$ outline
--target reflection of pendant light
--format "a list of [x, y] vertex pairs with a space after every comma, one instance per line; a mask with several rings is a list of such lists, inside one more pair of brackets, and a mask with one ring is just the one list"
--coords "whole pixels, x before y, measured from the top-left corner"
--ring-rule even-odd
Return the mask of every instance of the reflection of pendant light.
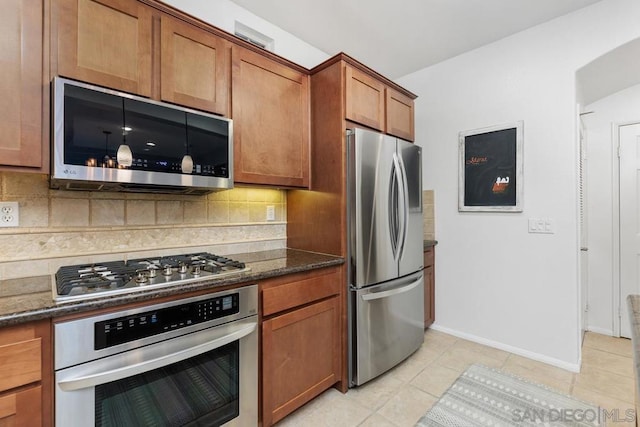
[[181, 168], [183, 173], [190, 174], [193, 172], [193, 160], [189, 153], [188, 130], [187, 114], [185, 111], [185, 144], [186, 154], [182, 157]]
[[117, 154], [117, 161], [120, 166], [127, 167], [131, 166], [133, 161], [132, 152], [130, 148], [126, 142], [126, 136], [127, 130], [125, 116], [125, 112], [124, 97], [122, 100], [122, 108], [123, 120], [122, 131], [123, 139], [122, 144], [118, 147]]
[[112, 132], [105, 130], [103, 132], [105, 135], [105, 154], [104, 158], [103, 167], [107, 167], [111, 168], [115, 167], [115, 159], [111, 158], [108, 153], [109, 136]]

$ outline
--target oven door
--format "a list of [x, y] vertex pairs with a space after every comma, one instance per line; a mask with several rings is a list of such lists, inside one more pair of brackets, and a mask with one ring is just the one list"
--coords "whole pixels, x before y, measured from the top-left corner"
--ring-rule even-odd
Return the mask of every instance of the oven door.
[[242, 426], [257, 426], [258, 351], [257, 320], [253, 317], [203, 330], [61, 370], [56, 372], [56, 426], [203, 426], [207, 425]]

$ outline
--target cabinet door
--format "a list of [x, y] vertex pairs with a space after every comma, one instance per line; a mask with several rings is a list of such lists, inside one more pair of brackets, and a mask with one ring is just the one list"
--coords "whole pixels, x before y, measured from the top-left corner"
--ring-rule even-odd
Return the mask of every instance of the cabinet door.
[[124, 0], [56, 0], [57, 6], [55, 19], [57, 20], [57, 66], [59, 75], [84, 81], [145, 96], [151, 96], [152, 55], [152, 9], [136, 1]]
[[0, 103], [0, 165], [42, 168], [42, 115], [43, 85], [42, 70], [43, 4], [42, 0], [7, 0], [2, 2], [3, 8], [0, 20], [3, 35], [0, 39], [0, 76], [0, 93], [3, 99]]
[[334, 297], [264, 321], [262, 327], [262, 371], [263, 425], [268, 426], [278, 421], [322, 392], [340, 379], [339, 298]]
[[403, 94], [390, 88], [386, 88], [386, 133], [390, 134], [409, 141], [414, 141], [414, 101], [410, 98]]
[[230, 86], [230, 46], [226, 41], [204, 30], [164, 15], [161, 18], [161, 96], [163, 100], [223, 115], [228, 116], [228, 97]]
[[52, 426], [52, 406], [53, 402], [52, 367], [51, 325], [50, 319], [38, 321], [0, 328], [0, 426]]
[[377, 130], [384, 131], [385, 85], [379, 81], [364, 73], [347, 65], [346, 70], [346, 119], [362, 124]]
[[40, 386], [36, 386], [19, 392], [13, 393], [0, 397], [0, 426], [23, 427], [41, 426], [43, 421], [41, 404], [42, 398], [42, 390]]
[[428, 248], [424, 253], [424, 276], [425, 290], [424, 294], [425, 302], [424, 306], [425, 310], [425, 329], [431, 325], [435, 320], [435, 271], [434, 252], [434, 248]]
[[232, 87], [234, 130], [234, 178], [235, 182], [294, 187], [309, 187], [309, 76], [247, 49], [233, 47]]

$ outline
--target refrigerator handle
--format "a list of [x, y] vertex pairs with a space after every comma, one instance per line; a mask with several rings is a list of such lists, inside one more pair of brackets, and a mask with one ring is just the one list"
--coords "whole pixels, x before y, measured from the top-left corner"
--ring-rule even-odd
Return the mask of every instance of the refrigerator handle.
[[408, 201], [408, 190], [406, 174], [403, 164], [397, 153], [393, 154], [394, 169], [396, 173], [397, 180], [396, 184], [397, 188], [397, 193], [395, 205], [397, 219], [396, 250], [396, 259], [400, 258], [404, 248], [404, 244], [406, 240], [407, 227]]
[[399, 228], [398, 201], [399, 170], [397, 168], [396, 154], [394, 152], [392, 162], [393, 162], [393, 166], [391, 170], [391, 176], [389, 182], [389, 197], [388, 201], [389, 219], [389, 228], [392, 250], [394, 259], [397, 260], [399, 255], [398, 250]]
[[364, 301], [368, 301], [380, 299], [399, 294], [409, 291], [419, 286], [423, 283], [423, 278], [421, 275], [420, 277], [406, 285], [388, 290], [378, 292], [374, 292], [362, 295], [361, 297]]

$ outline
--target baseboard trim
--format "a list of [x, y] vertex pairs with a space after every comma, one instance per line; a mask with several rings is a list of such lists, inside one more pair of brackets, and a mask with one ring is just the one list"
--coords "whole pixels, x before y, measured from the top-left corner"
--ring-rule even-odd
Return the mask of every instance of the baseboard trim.
[[575, 364], [564, 361], [541, 354], [484, 338], [442, 326], [435, 323], [429, 327], [438, 331], [474, 342], [518, 355], [524, 357], [541, 362], [576, 373], [580, 373], [580, 363]]
[[613, 330], [604, 328], [588, 326], [586, 330], [590, 332], [591, 332], [614, 337]]

